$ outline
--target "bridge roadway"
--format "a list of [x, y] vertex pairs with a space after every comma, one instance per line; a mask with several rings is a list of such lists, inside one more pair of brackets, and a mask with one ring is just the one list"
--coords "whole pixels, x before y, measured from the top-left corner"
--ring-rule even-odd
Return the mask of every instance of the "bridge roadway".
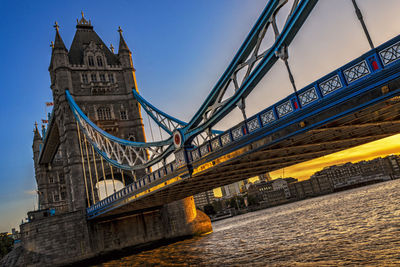
[[[288, 97], [239, 124], [198, 148], [178, 151], [174, 154], [178, 160], [146, 176], [87, 209], [87, 218], [104, 220], [154, 208], [170, 202], [263, 173], [276, 170], [349, 148], [400, 133], [400, 35], [393, 39], [370, 51]], [[187, 155], [186, 159], [181, 157]]]

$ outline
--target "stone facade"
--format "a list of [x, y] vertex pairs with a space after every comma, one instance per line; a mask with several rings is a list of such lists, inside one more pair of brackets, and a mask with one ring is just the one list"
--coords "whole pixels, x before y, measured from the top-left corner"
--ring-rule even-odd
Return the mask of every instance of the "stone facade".
[[169, 240], [203, 234], [212, 231], [211, 223], [209, 217], [202, 212], [195, 209], [193, 197], [188, 198], [165, 205], [160, 209], [129, 215], [111, 220], [92, 222], [87, 222], [85, 213], [80, 211], [65, 213], [35, 220], [21, 225], [21, 240], [22, 246], [17, 249], [0, 261], [0, 266], [55, 266], [73, 264], [88, 265], [89, 259], [96, 259], [101, 261], [102, 257], [117, 251], [120, 253], [122, 249], [135, 249], [136, 247], [155, 246]]
[[204, 206], [211, 204], [215, 201], [216, 197], [215, 199], [214, 191], [212, 190], [208, 190], [210, 191], [206, 191], [193, 196], [196, 207], [202, 210], [204, 210]]
[[[39, 197], [39, 211], [28, 212], [28, 221], [20, 226], [21, 234], [21, 246], [0, 262], [0, 266], [24, 266], [28, 265], [39, 266], [51, 266], [75, 263], [118, 250], [135, 247], [145, 244], [156, 244], [161, 240], [167, 240], [200, 234], [212, 231], [210, 219], [203, 213], [195, 208], [193, 196], [151, 210], [91, 221], [86, 219], [86, 209], [89, 204], [94, 202], [99, 198], [98, 191], [88, 195], [84, 180], [85, 171], [82, 167], [82, 157], [89, 153], [81, 149], [82, 141], [79, 137], [77, 124], [67, 101], [65, 93], [67, 89], [85, 114], [96, 124], [108, 133], [121, 138], [137, 141], [145, 141], [144, 129], [138, 104], [134, 98], [131, 90], [137, 90], [135, 75], [131, 53], [119, 28], [120, 40], [118, 54], [107, 48], [103, 42], [94, 31], [92, 24], [83, 17], [76, 25], [76, 34], [69, 50], [64, 46], [57, 24], [55, 41], [52, 46], [52, 55], [49, 69], [54, 106], [48, 129], [41, 136], [36, 126], [33, 143], [34, 165]], [[132, 179], [127, 173], [122, 179], [127, 185]], [[101, 179], [109, 179], [111, 168], [110, 167]], [[143, 170], [135, 172], [138, 177], [144, 174]]]
[[[57, 25], [55, 41], [52, 47], [52, 55], [49, 70], [53, 95], [54, 109], [46, 135], [47, 140], [41, 137], [36, 127], [33, 147], [36, 179], [38, 184], [39, 200], [39, 209], [55, 209], [59, 212], [79, 210], [87, 206], [81, 162], [81, 152], [86, 158], [86, 149], [80, 150], [76, 123], [65, 96], [66, 89], [70, 92], [76, 102], [86, 115], [98, 126], [107, 132], [117, 137], [134, 141], [145, 141], [145, 137], [142, 119], [137, 101], [133, 97], [132, 90], [137, 90], [135, 71], [132, 61], [132, 55], [122, 35], [122, 30], [119, 30], [120, 40], [118, 55], [108, 48], [96, 33], [91, 24], [83, 16], [76, 26], [77, 29], [69, 51], [65, 46]], [[55, 152], [55, 156], [48, 162], [40, 162], [40, 147], [54, 145], [50, 143], [55, 143], [58, 148]], [[99, 181], [111, 178], [111, 168], [106, 168], [104, 177], [100, 177]], [[98, 195], [94, 196], [89, 194], [89, 202], [93, 202], [98, 199]], [[125, 180], [130, 182], [133, 178], [130, 174], [125, 174]], [[145, 170], [135, 172], [138, 177], [144, 175]]]
[[363, 184], [394, 179], [400, 178], [400, 158], [396, 155], [390, 155], [383, 158], [379, 157], [372, 160], [353, 163], [349, 162], [344, 164], [327, 167], [320, 171], [315, 173], [310, 179], [329, 179], [334, 190], [336, 190], [359, 184]]

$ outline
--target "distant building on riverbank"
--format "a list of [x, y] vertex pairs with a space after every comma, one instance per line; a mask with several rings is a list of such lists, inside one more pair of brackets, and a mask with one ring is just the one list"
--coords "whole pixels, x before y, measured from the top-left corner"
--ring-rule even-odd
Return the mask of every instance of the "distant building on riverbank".
[[293, 178], [280, 178], [270, 181], [261, 181], [247, 186], [247, 190], [248, 196], [256, 198], [260, 203], [264, 203], [268, 206], [273, 206], [297, 199], [302, 199], [331, 193], [335, 191], [346, 189], [388, 180], [400, 178], [400, 157], [396, 155], [391, 155], [383, 158], [379, 157], [372, 160], [353, 163], [349, 162], [344, 164], [326, 167], [322, 170], [315, 173], [307, 180], [299, 181]]
[[360, 185], [400, 178], [400, 158], [396, 155], [390, 155], [383, 158], [379, 157], [372, 160], [353, 163], [349, 162], [344, 164], [327, 167], [320, 171], [313, 174], [310, 179], [329, 179], [334, 190], [338, 190], [356, 185]]
[[193, 196], [196, 207], [197, 208], [203, 210], [204, 210], [204, 206], [211, 204], [212, 204], [215, 199], [216, 199], [214, 194], [213, 190], [209, 190], [195, 195]]

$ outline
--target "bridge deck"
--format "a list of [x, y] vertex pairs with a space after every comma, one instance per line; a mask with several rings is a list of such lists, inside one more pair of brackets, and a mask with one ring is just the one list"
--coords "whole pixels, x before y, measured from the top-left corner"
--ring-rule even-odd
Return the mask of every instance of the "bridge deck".
[[[399, 133], [400, 127], [400, 64], [399, 55], [393, 60], [387, 60], [381, 55], [400, 43], [400, 36], [373, 50], [299, 91], [297, 96], [293, 94], [226, 132], [218, 137], [219, 146], [214, 146], [215, 140], [211, 140], [207, 145], [207, 150], [200, 148], [188, 152], [189, 165], [182, 164], [162, 177], [145, 177], [138, 189], [134, 190], [129, 186], [105, 200], [88, 209], [88, 219], [114, 216], [155, 207], [201, 192], [263, 173], [279, 169]], [[323, 83], [338, 79], [342, 86], [332, 90], [324, 91]], [[274, 120], [265, 123], [266, 114], [272, 114]], [[188, 174], [187, 165], [193, 172]], [[223, 138], [228, 135], [229, 141]], [[356, 70], [358, 74], [350, 74]], [[363, 70], [367, 66], [368, 72]]]

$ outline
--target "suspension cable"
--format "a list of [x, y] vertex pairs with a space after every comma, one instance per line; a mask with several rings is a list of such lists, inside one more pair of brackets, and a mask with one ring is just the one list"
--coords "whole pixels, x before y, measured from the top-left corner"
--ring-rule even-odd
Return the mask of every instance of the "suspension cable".
[[367, 28], [364, 21], [363, 16], [360, 9], [358, 7], [356, 0], [352, 0], [353, 5], [355, 10], [356, 15], [360, 22], [367, 39], [372, 50], [373, 48], [374, 50], [374, 45], [371, 38]]
[[92, 201], [94, 205], [95, 201], [94, 194], [93, 185], [92, 176], [90, 164], [90, 159], [89, 155], [88, 148], [87, 144], [88, 142], [86, 138], [86, 135], [84, 135], [84, 140], [86, 149], [86, 153], [88, 165], [88, 169], [90, 181], [92, 197]]
[[290, 68], [288, 61], [289, 53], [288, 55], [288, 50], [287, 46], [282, 46], [277, 54], [278, 57], [283, 61], [284, 61], [288, 74], [289, 78], [290, 81], [294, 91], [297, 96], [297, 89], [295, 83], [295, 81]]
[[114, 194], [116, 191], [114, 177], [113, 168], [111, 164], [109, 164], [110, 169], [111, 171], [112, 179]]
[[124, 186], [126, 186], [124, 176], [123, 170], [120, 169], [119, 172], [120, 170], [122, 181]]
[[151, 124], [150, 117], [148, 113], [146, 113], [147, 115], [149, 125], [152, 139], [152, 142], [154, 142], [154, 137]]
[[108, 193], [106, 181], [105, 169], [104, 168], [103, 159], [104, 158], [100, 157], [102, 169], [103, 177], [104, 185], [105, 187], [106, 197], [108, 197]]
[[100, 199], [100, 187], [98, 173], [96, 160], [95, 153], [93, 145], [92, 144], [92, 148], [93, 162], [95, 170], [96, 180], [97, 181], [96, 188], [98, 190], [97, 194], [99, 199]]
[[80, 149], [82, 165], [83, 170], [84, 182], [86, 191], [87, 203], [89, 208], [91, 206], [90, 203], [88, 189], [87, 183], [86, 170], [84, 162], [83, 150], [82, 148], [80, 130], [78, 122], [76, 122], [77, 127], [78, 137]]

